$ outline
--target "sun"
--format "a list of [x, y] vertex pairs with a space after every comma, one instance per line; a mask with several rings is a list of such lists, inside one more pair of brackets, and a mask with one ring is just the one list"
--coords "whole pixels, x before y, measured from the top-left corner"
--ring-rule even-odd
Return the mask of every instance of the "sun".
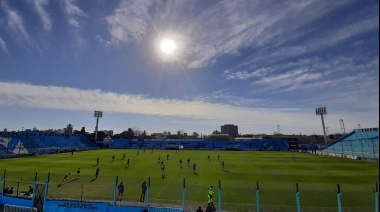
[[176, 45], [174, 41], [170, 39], [165, 39], [161, 41], [160, 46], [162, 52], [169, 55], [170, 54], [172, 54], [176, 49]]

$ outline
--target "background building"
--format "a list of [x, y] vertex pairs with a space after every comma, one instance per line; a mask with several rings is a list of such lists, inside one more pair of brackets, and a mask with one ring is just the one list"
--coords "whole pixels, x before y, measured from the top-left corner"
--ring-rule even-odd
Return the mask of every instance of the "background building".
[[227, 134], [232, 137], [237, 137], [239, 135], [238, 132], [238, 126], [236, 126], [232, 124], [226, 124], [222, 126], [221, 127], [221, 134]]
[[65, 134], [73, 134], [73, 125], [69, 123], [66, 128], [65, 130]]

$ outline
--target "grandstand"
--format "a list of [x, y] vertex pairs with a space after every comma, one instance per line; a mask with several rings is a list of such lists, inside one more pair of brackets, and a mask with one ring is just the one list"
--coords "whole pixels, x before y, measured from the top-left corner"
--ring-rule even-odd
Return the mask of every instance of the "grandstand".
[[81, 134], [55, 134], [49, 133], [49, 134], [32, 131], [24, 131], [22, 132], [0, 132], [0, 155], [6, 155], [10, 156], [15, 155], [22, 155], [54, 153], [64, 151], [77, 151], [89, 149], [95, 149], [96, 145], [84, 136]]
[[[295, 150], [305, 152], [312, 152], [322, 155], [326, 155], [363, 160], [379, 161], [379, 128], [366, 128], [364, 129], [356, 129], [351, 132], [326, 146], [321, 147], [311, 144], [302, 144], [296, 149], [291, 148], [289, 142], [282, 138], [265, 138], [245, 140], [223, 140], [201, 139], [147, 139], [143, 140], [135, 139], [118, 139], [103, 142], [104, 146], [111, 149], [157, 149], [166, 150], [173, 149], [196, 150], [221, 150], [244, 151], [284, 151]], [[65, 151], [77, 151], [91, 149], [95, 149], [96, 145], [88, 139], [83, 134], [65, 134], [47, 133], [32, 131], [23, 131], [21, 132], [0, 132], [0, 156], [4, 157], [4, 154], [8, 156], [53, 153]]]
[[323, 155], [327, 155], [339, 157], [363, 160], [379, 161], [379, 128], [366, 128], [364, 129], [355, 129], [350, 133], [335, 141], [324, 147], [321, 147], [317, 154]]

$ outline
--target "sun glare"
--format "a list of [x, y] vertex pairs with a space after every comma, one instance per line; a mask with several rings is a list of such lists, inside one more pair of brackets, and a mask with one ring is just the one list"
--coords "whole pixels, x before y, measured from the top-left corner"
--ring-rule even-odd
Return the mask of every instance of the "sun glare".
[[174, 52], [176, 50], [176, 46], [174, 42], [175, 41], [173, 41], [169, 39], [165, 39], [161, 42], [160, 47], [162, 52], [166, 54], [170, 54]]

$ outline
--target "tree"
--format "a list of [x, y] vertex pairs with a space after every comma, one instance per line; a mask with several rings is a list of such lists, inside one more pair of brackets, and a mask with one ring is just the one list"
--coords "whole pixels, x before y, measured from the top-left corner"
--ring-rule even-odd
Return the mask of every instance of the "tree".
[[106, 136], [107, 135], [103, 132], [105, 131], [98, 131], [97, 136], [97, 140], [99, 141], [103, 141]]
[[178, 130], [177, 133], [178, 136], [183, 136], [185, 133], [185, 131], [181, 129], [182, 130]]
[[217, 130], [215, 130], [215, 132], [214, 130], [212, 134], [220, 134], [222, 133]]
[[134, 133], [134, 136], [137, 137], [137, 138], [142, 136], [143, 132], [140, 128], [136, 127], [132, 127], [134, 128], [132, 129]]
[[125, 139], [133, 139], [135, 136], [134, 131], [130, 128], [129, 127], [127, 131], [123, 131], [120, 135], [120, 138]]

